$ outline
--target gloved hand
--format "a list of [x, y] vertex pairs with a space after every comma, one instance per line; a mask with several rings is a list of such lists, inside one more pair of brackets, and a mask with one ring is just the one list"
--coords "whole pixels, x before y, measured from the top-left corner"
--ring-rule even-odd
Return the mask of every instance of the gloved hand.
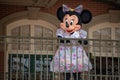
[[79, 38], [80, 37], [78, 32], [75, 31], [70, 37], [73, 38]]

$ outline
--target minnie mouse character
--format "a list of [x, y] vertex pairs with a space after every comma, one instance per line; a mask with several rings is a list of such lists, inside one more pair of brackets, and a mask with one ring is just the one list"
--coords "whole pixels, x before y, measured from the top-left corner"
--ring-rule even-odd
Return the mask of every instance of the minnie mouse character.
[[[83, 42], [79, 40], [80, 41], [74, 40], [61, 40], [60, 42], [62, 43], [59, 47], [50, 65], [50, 68], [52, 72], [61, 72], [66, 73], [66, 80], [70, 80], [70, 74], [72, 71], [74, 78], [74, 80], [80, 80], [80, 73], [83, 71], [88, 71], [93, 68], [92, 67], [90, 62], [86, 54], [86, 53], [81, 44]], [[87, 36], [87, 32], [80, 28], [82, 28], [82, 23], [85, 24], [90, 22], [92, 18], [92, 15], [90, 11], [88, 10], [83, 9], [83, 7], [84, 6], [80, 5], [74, 9], [68, 7], [67, 5], [63, 5], [62, 7], [58, 8], [57, 14], [57, 18], [61, 21], [60, 26], [60, 27], [61, 28], [57, 29], [56, 36], [60, 38], [72, 38], [76, 39], [74, 38], [85, 39]], [[69, 44], [68, 43], [72, 44], [72, 46], [65, 45], [65, 44]], [[87, 44], [87, 41], [84, 41], [84, 44]], [[79, 43], [80, 43], [80, 45], [75, 45]], [[78, 77], [77, 75], [76, 73], [78, 73]]]

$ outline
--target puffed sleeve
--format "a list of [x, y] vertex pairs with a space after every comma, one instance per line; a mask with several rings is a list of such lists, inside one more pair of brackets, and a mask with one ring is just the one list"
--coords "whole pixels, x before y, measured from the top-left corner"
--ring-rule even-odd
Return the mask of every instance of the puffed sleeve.
[[64, 31], [60, 28], [61, 29], [57, 29], [56, 34], [57, 37], [63, 37], [64, 35]]
[[85, 39], [87, 36], [87, 32], [86, 31], [81, 29], [79, 32], [79, 34], [80, 38]]
[[[82, 39], [86, 39], [87, 35], [87, 32], [81, 29], [79, 32], [81, 40]], [[82, 44], [87, 45], [88, 43], [88, 41], [86, 40], [82, 41], [80, 40], [78, 41], [80, 44], [84, 43]]]
[[85, 39], [87, 36], [87, 32], [81, 29], [80, 31], [75, 31], [71, 36], [71, 38], [78, 38]]

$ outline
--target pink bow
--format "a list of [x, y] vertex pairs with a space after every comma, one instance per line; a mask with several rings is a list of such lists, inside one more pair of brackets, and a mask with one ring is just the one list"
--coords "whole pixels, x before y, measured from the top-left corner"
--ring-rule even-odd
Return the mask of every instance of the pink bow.
[[78, 6], [74, 9], [70, 8], [66, 5], [63, 4], [63, 12], [72, 11], [74, 11], [80, 14], [81, 14], [82, 10], [83, 10], [83, 6], [81, 5]]

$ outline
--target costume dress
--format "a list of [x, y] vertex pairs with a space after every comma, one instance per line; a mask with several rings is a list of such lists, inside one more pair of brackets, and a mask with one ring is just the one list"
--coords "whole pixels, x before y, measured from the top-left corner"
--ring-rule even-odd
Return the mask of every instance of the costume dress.
[[[75, 73], [76, 72], [88, 71], [88, 70], [92, 69], [92, 67], [91, 63], [88, 58], [85, 51], [82, 46], [82, 45], [79, 44], [80, 45], [75, 45], [79, 43], [78, 42], [78, 40], [70, 40], [70, 44], [72, 44], [72, 46], [65, 45], [65, 43], [60, 44], [60, 45], [53, 58], [53, 59], [50, 64], [50, 70], [53, 72], [67, 72], [65, 73], [69, 72], [67, 73], [71, 72]], [[76, 31], [72, 34], [68, 34], [70, 33], [65, 32], [61, 29], [57, 29], [56, 36], [61, 36], [63, 38], [81, 38], [79, 39], [83, 38], [82, 39], [86, 38], [87, 34], [87, 32], [81, 29], [78, 31]]]

